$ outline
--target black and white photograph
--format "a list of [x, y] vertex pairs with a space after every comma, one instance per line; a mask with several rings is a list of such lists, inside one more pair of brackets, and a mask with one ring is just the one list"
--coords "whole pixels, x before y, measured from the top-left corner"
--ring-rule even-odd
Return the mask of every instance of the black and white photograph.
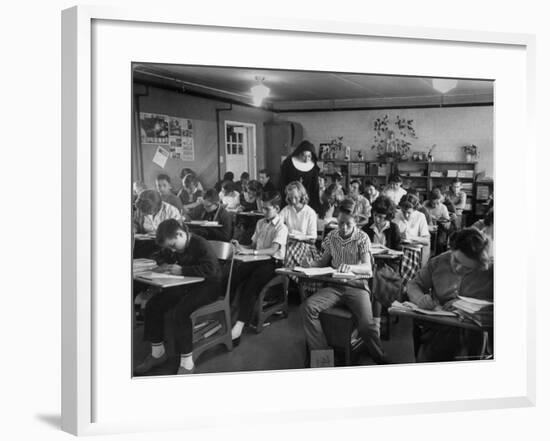
[[132, 295], [129, 301], [132, 317], [132, 373], [134, 377], [391, 365], [395, 364], [488, 362], [495, 360], [493, 316], [494, 304], [494, 81], [488, 79], [427, 77], [346, 72], [287, 70], [152, 63], [132, 63], [132, 182], [128, 182], [132, 203]]

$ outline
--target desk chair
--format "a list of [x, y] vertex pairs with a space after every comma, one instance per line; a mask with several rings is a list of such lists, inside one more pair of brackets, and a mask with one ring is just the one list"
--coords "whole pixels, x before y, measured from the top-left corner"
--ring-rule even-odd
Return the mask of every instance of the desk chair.
[[213, 241], [209, 241], [218, 259], [224, 261], [230, 261], [229, 266], [226, 289], [223, 297], [212, 303], [204, 306], [198, 309], [191, 314], [191, 320], [194, 328], [200, 321], [210, 317], [219, 317], [220, 321], [222, 325], [222, 329], [211, 336], [201, 338], [194, 344], [193, 351], [195, 361], [202, 353], [210, 348], [219, 344], [224, 344], [230, 352], [233, 348], [231, 336], [231, 330], [230, 289], [231, 280], [234, 262], [233, 255], [233, 247], [229, 242]]
[[328, 344], [337, 352], [343, 353], [344, 357], [344, 363], [346, 366], [351, 365], [352, 361], [357, 355], [360, 349], [363, 345], [363, 341], [359, 336], [355, 337], [356, 331], [356, 321], [351, 311], [344, 305], [339, 305], [323, 311], [319, 314], [320, 322]]
[[[229, 268], [227, 276], [227, 284], [224, 296], [215, 301], [196, 310], [190, 316], [194, 330], [198, 324], [207, 320], [212, 320], [213, 323], [193, 332], [193, 356], [196, 361], [203, 352], [210, 348], [219, 344], [224, 344], [230, 352], [233, 348], [231, 333], [231, 318], [230, 311], [229, 290], [233, 268], [233, 248], [229, 242], [209, 241], [213, 248], [217, 258], [224, 261], [229, 261]], [[165, 333], [166, 339], [165, 344], [169, 354], [175, 354], [174, 327], [174, 308], [166, 313], [165, 318]], [[212, 330], [212, 325], [215, 324], [214, 320], [221, 324], [223, 327], [212, 335], [206, 336], [207, 333]]]
[[[262, 288], [255, 306], [254, 316], [255, 318], [255, 329], [257, 334], [262, 332], [267, 319], [276, 313], [282, 313], [283, 318], [288, 318], [288, 278], [285, 276], [277, 275], [272, 279]], [[282, 297], [275, 299], [268, 297], [268, 294], [273, 292], [275, 287], [280, 285], [282, 285]]]

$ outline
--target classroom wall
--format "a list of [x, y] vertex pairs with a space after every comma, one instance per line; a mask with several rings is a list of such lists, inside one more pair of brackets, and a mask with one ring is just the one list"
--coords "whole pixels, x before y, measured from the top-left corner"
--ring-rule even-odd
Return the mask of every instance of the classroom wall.
[[361, 150], [365, 159], [376, 159], [375, 151], [371, 149], [374, 137], [373, 123], [376, 118], [383, 117], [386, 113], [393, 121], [398, 114], [401, 118], [414, 119], [414, 125], [418, 139], [412, 139], [411, 151], [427, 151], [433, 144], [437, 145], [433, 152], [434, 160], [465, 161], [465, 155], [460, 146], [467, 144], [476, 144], [480, 151], [477, 172], [485, 171], [486, 176], [492, 177], [494, 170], [493, 110], [493, 106], [474, 107], [401, 109], [319, 112], [296, 112], [279, 114], [279, 118], [300, 123], [304, 129], [304, 137], [318, 147], [320, 143], [325, 143], [339, 136], [344, 136], [343, 142], [352, 148], [352, 158], [356, 158], [355, 150]]
[[[179, 177], [181, 169], [187, 167], [194, 170], [205, 188], [213, 187], [218, 179], [218, 130], [222, 145], [220, 154], [223, 155], [224, 133], [224, 120], [252, 123], [256, 125], [257, 166], [258, 170], [264, 166], [264, 142], [265, 138], [263, 123], [273, 118], [273, 114], [259, 109], [244, 106], [232, 105], [219, 101], [189, 95], [170, 90], [153, 87], [148, 87], [148, 96], [140, 96], [139, 101], [139, 112], [157, 113], [177, 117], [192, 119], [194, 124], [194, 131], [195, 161], [191, 162], [170, 158], [163, 169], [152, 162], [157, 146], [149, 144], [142, 144], [142, 156], [144, 176], [144, 181], [147, 187], [154, 188], [156, 176], [161, 173], [165, 173], [169, 175], [176, 190], [182, 186]], [[220, 112], [220, 127], [216, 127], [216, 109], [230, 109]], [[222, 163], [219, 171], [222, 176], [226, 170]], [[137, 151], [135, 143], [133, 152]]]

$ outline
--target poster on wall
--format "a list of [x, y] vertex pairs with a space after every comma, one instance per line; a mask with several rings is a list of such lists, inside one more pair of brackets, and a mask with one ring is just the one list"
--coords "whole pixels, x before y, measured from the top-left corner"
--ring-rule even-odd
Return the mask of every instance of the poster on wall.
[[140, 113], [142, 143], [147, 144], [162, 144], [167, 146], [169, 151], [169, 157], [186, 161], [194, 161], [193, 123], [190, 119], [173, 117], [164, 115], [147, 113]]
[[169, 144], [169, 118], [163, 115], [147, 113], [140, 113], [140, 124], [141, 142], [144, 144]]

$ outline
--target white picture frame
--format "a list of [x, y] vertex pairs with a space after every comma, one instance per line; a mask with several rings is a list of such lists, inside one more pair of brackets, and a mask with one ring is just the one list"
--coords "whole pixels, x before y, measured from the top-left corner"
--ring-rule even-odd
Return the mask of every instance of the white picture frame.
[[[522, 64], [508, 77], [502, 76], [502, 88], [510, 88], [516, 80], [518, 88], [511, 98], [500, 94], [500, 76], [496, 76], [496, 112], [506, 117], [511, 103], [517, 105], [518, 128], [509, 128], [512, 141], [532, 123], [534, 96], [534, 37], [530, 35], [370, 25], [354, 23], [239, 18], [189, 15], [172, 11], [168, 14], [136, 9], [129, 11], [103, 7], [77, 7], [62, 11], [63, 86], [62, 107], [62, 159], [63, 163], [62, 236], [63, 243], [62, 270], [62, 429], [73, 434], [90, 434], [224, 425], [230, 423], [236, 414], [244, 421], [252, 415], [257, 423], [281, 420], [321, 419], [528, 406], [535, 403], [535, 357], [534, 268], [521, 264], [516, 269], [517, 280], [511, 281], [508, 290], [515, 290], [519, 300], [517, 343], [521, 345], [516, 362], [507, 353], [489, 364], [464, 363], [459, 366], [392, 366], [367, 370], [358, 368], [318, 370], [306, 372], [280, 372], [206, 375], [191, 379], [184, 378], [130, 379], [130, 368], [113, 362], [113, 378], [126, 372], [129, 384], [111, 392], [130, 401], [133, 388], [154, 395], [156, 390], [183, 389], [192, 395], [200, 387], [229, 387], [227, 383], [238, 383], [254, 389], [265, 383], [268, 374], [271, 382], [297, 382], [307, 391], [312, 392], [316, 382], [336, 386], [339, 382], [360, 383], [365, 375], [377, 377], [387, 370], [408, 369], [416, 376], [433, 375], [445, 371], [445, 375], [490, 375], [513, 364], [507, 388], [480, 390], [478, 396], [457, 393], [441, 394], [439, 399], [409, 400], [415, 391], [411, 385], [409, 398], [368, 400], [364, 397], [350, 397], [348, 402], [337, 390], [331, 393], [330, 405], [319, 405], [321, 397], [317, 395], [294, 400], [299, 408], [281, 410], [274, 405], [256, 409], [253, 402], [237, 404], [237, 411], [212, 420], [198, 402], [196, 413], [178, 418], [160, 409], [152, 412], [151, 419], [129, 418], [119, 406], [119, 412], [104, 406], [108, 388], [102, 376], [110, 376], [104, 365], [106, 357], [117, 355], [116, 348], [109, 346], [104, 335], [110, 335], [114, 341], [126, 341], [129, 332], [104, 329], [98, 318], [104, 303], [93, 296], [99, 285], [109, 282], [108, 273], [103, 273], [100, 254], [106, 250], [100, 243], [112, 240], [113, 236], [103, 226], [103, 212], [118, 205], [114, 194], [108, 202], [98, 171], [108, 159], [93, 149], [101, 127], [96, 106], [104, 105], [102, 99], [94, 94], [102, 87], [102, 45], [111, 34], [125, 39], [124, 26], [150, 27], [152, 34], [164, 27], [172, 32], [180, 30], [204, 32], [205, 36], [217, 29], [224, 33], [245, 34], [249, 32], [280, 40], [328, 37], [331, 44], [346, 45], [350, 42], [371, 40], [383, 44], [400, 40], [417, 50], [420, 45], [467, 45], [472, 54], [477, 50], [493, 51], [500, 64], [508, 56]], [[529, 130], [525, 158], [507, 163], [502, 155], [497, 154], [498, 174], [504, 177], [506, 168], [516, 166], [519, 180], [527, 175], [527, 162], [535, 157], [534, 140]], [[502, 180], [496, 183], [499, 194], [507, 194], [528, 204], [534, 196], [516, 191]], [[498, 333], [508, 315], [504, 298], [501, 309], [497, 305], [495, 321]], [[508, 148], [499, 130], [505, 122], [496, 125], [495, 150]], [[117, 162], [126, 155], [129, 170], [129, 147], [109, 159]], [[122, 120], [129, 138], [131, 117], [129, 111]], [[325, 61], [317, 59], [309, 63], [321, 69]], [[121, 235], [130, 251], [129, 231]], [[475, 78], [481, 72], [473, 65], [469, 74]], [[503, 249], [496, 246], [496, 259], [499, 263]], [[528, 253], [532, 251], [520, 244], [517, 251]], [[114, 315], [100, 317], [107, 323], [112, 321]], [[506, 256], [502, 256], [502, 270], [506, 272]], [[122, 178], [128, 178], [128, 169], [122, 168]], [[106, 34], [97, 27], [98, 23], [108, 28]], [[497, 223], [495, 234], [505, 229]], [[427, 396], [437, 395], [435, 391], [426, 391]], [[126, 219], [113, 223], [125, 225]], [[405, 74], [411, 74], [413, 68], [407, 68]], [[160, 61], [140, 58], [139, 61]], [[113, 313], [121, 311], [114, 305]], [[456, 74], [466, 75], [467, 69]], [[128, 69], [128, 88], [131, 77]]]

